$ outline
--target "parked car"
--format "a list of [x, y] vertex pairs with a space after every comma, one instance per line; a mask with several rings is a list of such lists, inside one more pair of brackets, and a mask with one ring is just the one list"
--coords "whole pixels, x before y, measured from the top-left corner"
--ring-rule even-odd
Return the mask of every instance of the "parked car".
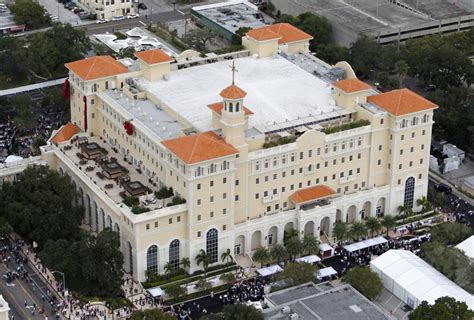
[[71, 11], [77, 14], [85, 11], [84, 10], [84, 9], [77, 7], [72, 10]]
[[98, 19], [96, 22], [96, 24], [101, 24], [109, 22], [109, 20], [102, 18], [103, 19]]
[[138, 14], [129, 14], [128, 16], [127, 14], [127, 19], [131, 19], [138, 18], [141, 16]]
[[125, 16], [116, 16], [112, 18], [112, 21], [120, 21], [125, 19]]
[[89, 14], [90, 13], [83, 11], [85, 12], [79, 12], [78, 15], [80, 20], [83, 20], [88, 18]]
[[64, 4], [64, 8], [69, 9], [76, 7], [76, 4], [73, 2], [68, 2]]
[[446, 194], [450, 194], [452, 193], [452, 189], [451, 187], [441, 183], [437, 183], [436, 185], [435, 183], [435, 188], [438, 192], [442, 192]]
[[139, 3], [138, 6], [139, 10], [140, 9], [146, 10], [147, 8], [146, 4], [144, 3]]
[[51, 22], [55, 22], [59, 21], [59, 17], [55, 15], [53, 15], [50, 17], [51, 21]]

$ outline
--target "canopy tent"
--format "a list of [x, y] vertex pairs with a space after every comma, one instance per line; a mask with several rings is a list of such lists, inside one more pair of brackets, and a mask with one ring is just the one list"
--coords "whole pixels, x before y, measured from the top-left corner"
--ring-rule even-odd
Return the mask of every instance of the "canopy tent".
[[325, 243], [320, 243], [319, 247], [320, 253], [323, 258], [330, 256], [331, 256], [334, 254], [334, 250], [329, 244]]
[[257, 269], [257, 273], [264, 277], [267, 276], [272, 275], [276, 273], [282, 272], [283, 270], [280, 266], [276, 265], [272, 265], [274, 266], [264, 267], [266, 268]]
[[331, 276], [333, 275], [337, 275], [337, 271], [331, 267], [327, 267], [327, 268], [320, 269], [317, 273], [317, 278], [320, 280], [325, 277]]
[[348, 252], [352, 252], [360, 250], [387, 242], [387, 241], [383, 236], [379, 236], [379, 237], [369, 239], [358, 242], [348, 245], [344, 246], [344, 249], [348, 251]]
[[463, 251], [466, 255], [466, 256], [472, 260], [474, 259], [474, 235], [471, 236], [463, 241], [457, 245], [455, 247]]
[[322, 259], [315, 255], [310, 255], [308, 256], [302, 257], [295, 259], [296, 262], [300, 262], [312, 264], [318, 262]]
[[147, 289], [147, 290], [152, 297], [154, 298], [162, 296], [164, 293], [164, 291], [159, 287], [152, 287], [154, 288]]
[[13, 163], [23, 160], [23, 158], [19, 156], [14, 155], [10, 155], [5, 159], [5, 163]]
[[433, 305], [437, 298], [444, 296], [449, 296], [466, 303], [469, 308], [474, 309], [474, 300], [470, 294], [439, 272], [426, 262], [411, 252], [404, 250], [390, 250], [370, 262], [370, 268], [379, 275], [385, 288], [409, 306], [415, 308], [424, 300]]

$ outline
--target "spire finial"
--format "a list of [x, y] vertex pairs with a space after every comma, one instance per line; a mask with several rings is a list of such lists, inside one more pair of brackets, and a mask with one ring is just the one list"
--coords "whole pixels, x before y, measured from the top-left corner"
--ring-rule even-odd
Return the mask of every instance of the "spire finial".
[[232, 67], [231, 65], [230, 67], [232, 71], [232, 83], [234, 86], [235, 82], [235, 73], [238, 72], [238, 71], [235, 66], [235, 61], [233, 61], [232, 63]]

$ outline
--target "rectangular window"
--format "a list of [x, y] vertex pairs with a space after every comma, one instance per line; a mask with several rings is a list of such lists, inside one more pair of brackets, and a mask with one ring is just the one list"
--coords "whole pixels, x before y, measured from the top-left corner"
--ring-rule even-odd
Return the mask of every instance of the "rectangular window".
[[380, 124], [383, 125], [384, 121], [384, 119], [380, 119]]
[[181, 221], [181, 217], [179, 216], [177, 216], [177, 222], [180, 222]]
[[415, 136], [415, 132], [412, 132], [411, 137], [414, 138]]
[[360, 159], [361, 159], [361, 153], [358, 153], [357, 158]]
[[266, 181], [264, 182], [268, 182], [269, 179], [268, 176], [265, 176], [264, 180]]
[[379, 151], [382, 151], [382, 145], [379, 145], [378, 148]]
[[214, 196], [210, 196], [210, 202], [213, 203], [214, 201]]
[[237, 195], [235, 195], [235, 201], [239, 201], [239, 196]]
[[256, 193], [255, 195], [255, 199], [259, 199], [259, 193]]
[[226, 184], [227, 180], [227, 179], [225, 176], [223, 179], [223, 184]]
[[336, 178], [336, 174], [333, 174], [332, 177], [333, 180], [337, 179]]
[[412, 167], [413, 163], [411, 160], [409, 163], [409, 167]]
[[304, 153], [302, 152], [300, 152], [300, 157], [299, 157], [301, 161], [303, 159], [304, 155]]
[[225, 207], [223, 210], [222, 208], [222, 214], [225, 215], [226, 215], [227, 212]]
[[421, 150], [424, 150], [424, 144], [421, 145]]
[[200, 190], [201, 189], [201, 185], [199, 182], [197, 185], [197, 190]]
[[400, 155], [403, 155], [403, 149], [400, 149]]
[[226, 193], [223, 193], [223, 199], [226, 199]]
[[150, 225], [148, 224], [146, 224], [146, 230], [149, 230], [150, 229]]
[[310, 150], [312, 149], [308, 150], [308, 157], [311, 158], [312, 156], [312, 150]]
[[419, 179], [422, 179], [422, 174], [419, 174]]
[[169, 224], [172, 224], [172, 218], [169, 218]]
[[154, 224], [155, 228], [159, 227], [158, 226], [158, 221], [155, 221]]
[[378, 165], [381, 165], [381, 161], [380, 158], [377, 162]]
[[325, 162], [324, 166], [327, 167], [328, 167], [328, 161], [325, 161]]
[[258, 184], [259, 184], [259, 178], [256, 178], [255, 183]]
[[212, 179], [210, 182], [210, 187], [213, 187], [214, 186], [214, 182]]
[[401, 135], [401, 140], [404, 140], [404, 135]]
[[214, 216], [214, 212], [211, 211], [210, 214], [210, 218], [213, 218]]
[[336, 165], [337, 163], [337, 159], [333, 159], [333, 165]]
[[197, 237], [201, 237], [201, 232], [199, 230], [197, 233]]
[[197, 204], [198, 206], [201, 205], [201, 199], [197, 199]]
[[402, 164], [399, 164], [399, 170], [403, 169], [402, 168]]
[[319, 180], [320, 181], [318, 177], [316, 180], [316, 184], [319, 184]]
[[235, 180], [235, 186], [239, 186], [239, 180]]
[[422, 164], [423, 164], [423, 158], [421, 158], [419, 163]]
[[222, 231], [226, 231], [226, 225], [223, 225], [222, 229], [224, 230]]

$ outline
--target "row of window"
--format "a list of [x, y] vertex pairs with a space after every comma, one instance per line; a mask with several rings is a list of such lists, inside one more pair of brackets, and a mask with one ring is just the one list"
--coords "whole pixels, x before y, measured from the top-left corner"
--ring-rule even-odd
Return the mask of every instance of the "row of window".
[[[156, 221], [154, 223], [154, 228], [158, 228], [159, 227], [159, 223], [160, 222]], [[181, 222], [181, 216], [177, 216], [176, 218], [176, 222], [178, 223]], [[173, 223], [173, 219], [171, 216], [168, 220], [168, 224], [172, 224]], [[150, 230], [150, 225], [148, 222], [146, 225], [146, 230]]]
[[420, 118], [416, 116], [411, 119], [412, 120], [404, 119], [400, 122], [400, 128], [406, 128], [409, 126], [415, 126], [419, 124], [419, 123], [421, 119], [421, 123], [426, 123], [430, 121], [430, 116], [427, 114]]

